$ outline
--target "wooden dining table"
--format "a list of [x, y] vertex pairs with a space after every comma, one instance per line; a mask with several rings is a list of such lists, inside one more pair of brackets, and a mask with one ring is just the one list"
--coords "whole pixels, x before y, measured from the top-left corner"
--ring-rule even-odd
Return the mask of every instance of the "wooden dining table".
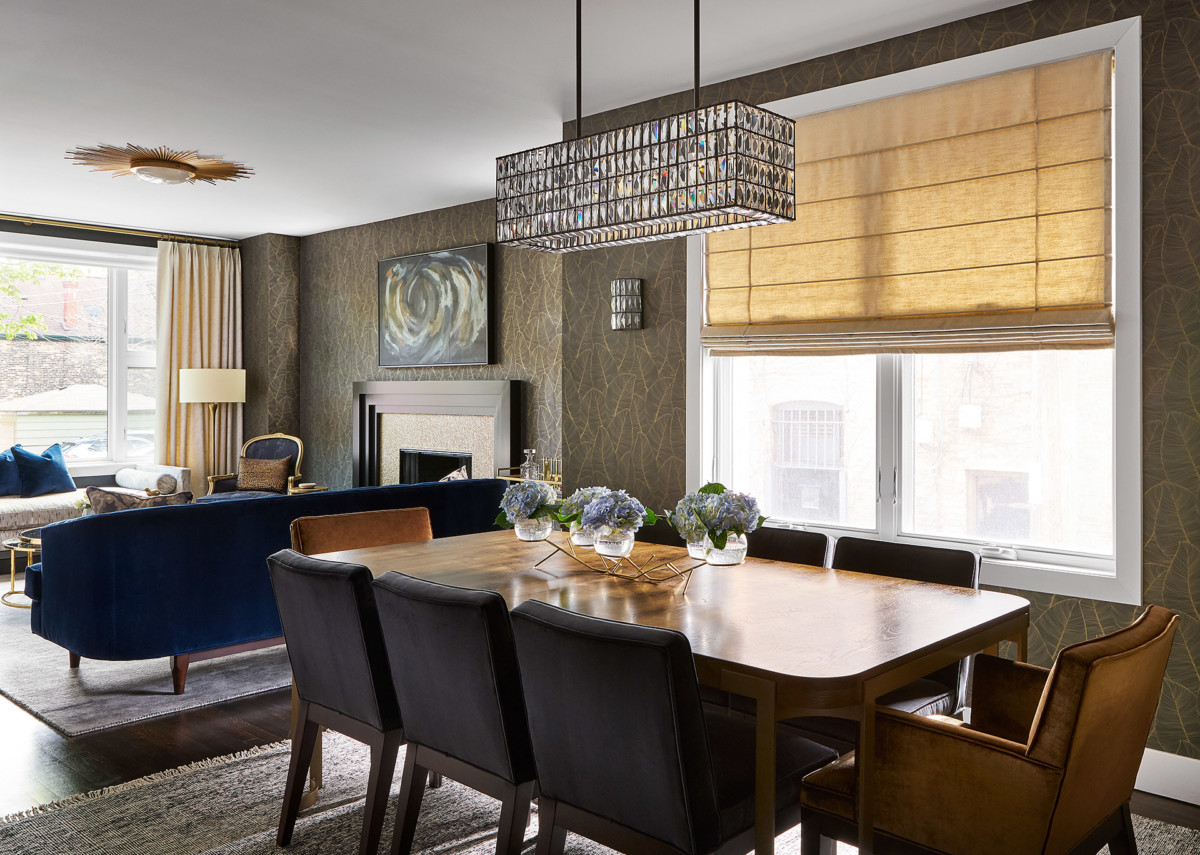
[[[583, 614], [677, 630], [689, 638], [700, 683], [749, 697], [756, 702], [755, 852], [773, 853], [775, 834], [776, 721], [796, 716], [819, 715], [851, 718], [859, 722], [857, 802], [860, 853], [872, 852], [874, 708], [876, 698], [930, 672], [1006, 640], [1016, 641], [1018, 657], [1025, 660], [1030, 603], [1019, 596], [750, 558], [738, 566], [699, 565], [686, 576], [655, 584], [598, 572], [606, 566], [590, 551], [580, 550], [575, 557], [544, 542], [522, 542], [505, 530], [421, 542], [325, 553], [313, 557], [365, 565], [376, 576], [393, 571], [456, 586], [492, 590], [503, 595], [510, 608], [532, 598]], [[628, 561], [648, 568], [672, 558], [679, 569], [693, 566], [684, 548], [638, 543]], [[309, 791], [320, 792], [320, 755], [313, 765]], [[551, 535], [566, 548], [566, 533]]]

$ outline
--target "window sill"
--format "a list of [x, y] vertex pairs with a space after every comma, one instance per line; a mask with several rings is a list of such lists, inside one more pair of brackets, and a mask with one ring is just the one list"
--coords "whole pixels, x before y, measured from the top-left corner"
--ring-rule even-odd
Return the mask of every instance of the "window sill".
[[1135, 605], [1142, 605], [1142, 599], [1140, 566], [1118, 573], [1016, 561], [1005, 561], [982, 558], [980, 568], [980, 585], [1063, 596]]
[[103, 460], [99, 461], [77, 462], [69, 462], [65, 465], [71, 477], [87, 477], [115, 475], [118, 470], [126, 468], [135, 468], [138, 463], [147, 461], [120, 461]]

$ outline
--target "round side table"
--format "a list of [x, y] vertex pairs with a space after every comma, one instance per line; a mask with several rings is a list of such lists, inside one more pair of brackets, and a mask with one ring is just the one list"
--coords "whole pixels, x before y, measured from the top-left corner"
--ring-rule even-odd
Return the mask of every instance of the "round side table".
[[7, 606], [16, 608], [31, 609], [31, 604], [11, 601], [13, 598], [25, 596], [23, 591], [18, 591], [15, 587], [16, 561], [17, 553], [24, 553], [26, 557], [26, 566], [35, 562], [35, 558], [39, 552], [41, 544], [39, 539], [27, 541], [16, 538], [3, 541], [3, 547], [9, 550], [10, 558], [10, 590], [0, 595], [0, 602]]

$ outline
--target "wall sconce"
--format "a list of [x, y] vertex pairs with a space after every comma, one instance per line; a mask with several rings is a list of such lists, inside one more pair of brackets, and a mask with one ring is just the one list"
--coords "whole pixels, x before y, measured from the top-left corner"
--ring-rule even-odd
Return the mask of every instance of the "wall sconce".
[[617, 279], [611, 281], [611, 326], [613, 330], [643, 330], [642, 297], [642, 279]]

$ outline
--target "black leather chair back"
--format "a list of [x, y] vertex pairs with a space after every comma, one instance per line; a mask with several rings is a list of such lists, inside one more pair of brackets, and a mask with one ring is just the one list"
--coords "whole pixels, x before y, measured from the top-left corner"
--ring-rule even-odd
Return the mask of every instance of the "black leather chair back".
[[[835, 569], [847, 570], [969, 588], [978, 588], [979, 561], [975, 554], [965, 550], [906, 544], [852, 537], [839, 537], [836, 542], [831, 566]], [[958, 693], [960, 704], [962, 700], [964, 676], [958, 663], [929, 674], [930, 678]]]
[[829, 539], [827, 535], [817, 532], [761, 527], [748, 535], [748, 557], [824, 567], [828, 549]]
[[546, 797], [566, 803], [672, 845], [685, 852], [711, 851], [719, 841], [717, 802], [694, 663], [689, 642], [681, 633], [580, 615], [541, 602], [527, 601], [512, 611], [512, 622], [524, 687], [540, 790]]
[[974, 588], [978, 587], [978, 560], [975, 554], [965, 550], [906, 544], [852, 537], [839, 537], [836, 542], [831, 566], [835, 569], [855, 571], [940, 584]]
[[399, 707], [392, 682], [369, 571], [361, 565], [313, 559], [287, 548], [268, 557], [268, 566], [298, 694], [302, 700], [331, 709], [383, 731], [400, 725]]
[[635, 532], [635, 540], [640, 542], [681, 547], [685, 546], [685, 542], [665, 518], [659, 518], [654, 525], [644, 525]]
[[521, 682], [507, 606], [499, 593], [448, 586], [391, 572], [374, 581], [374, 590], [398, 699], [403, 712], [407, 740], [455, 757], [513, 783], [531, 781], [535, 775]]

